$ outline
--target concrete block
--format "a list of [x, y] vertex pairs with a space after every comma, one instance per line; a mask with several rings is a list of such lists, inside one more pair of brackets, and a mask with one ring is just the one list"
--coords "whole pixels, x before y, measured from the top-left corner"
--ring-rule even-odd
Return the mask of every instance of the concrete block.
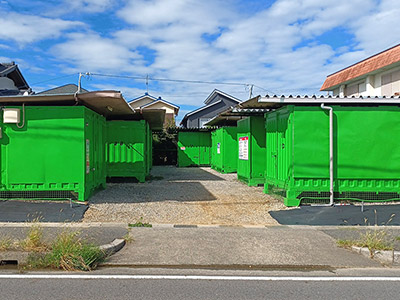
[[351, 249], [353, 251], [359, 254], [361, 253], [361, 247], [356, 246], [352, 246]]
[[396, 265], [400, 265], [400, 251], [394, 251], [393, 256], [393, 264]]
[[363, 248], [360, 248], [360, 254], [366, 257], [371, 257], [371, 254], [369, 249], [365, 247], [361, 247]]
[[385, 251], [380, 250], [376, 250], [373, 255], [374, 259], [375, 259], [383, 263], [388, 264], [392, 264], [393, 262], [393, 251], [389, 250]]

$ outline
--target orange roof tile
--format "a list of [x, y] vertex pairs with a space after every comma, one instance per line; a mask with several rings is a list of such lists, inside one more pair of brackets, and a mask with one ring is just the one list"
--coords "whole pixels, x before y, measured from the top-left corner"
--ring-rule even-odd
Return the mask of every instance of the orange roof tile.
[[361, 61], [337, 72], [327, 76], [325, 81], [320, 90], [322, 91], [327, 90], [331, 87], [338, 85], [349, 80], [354, 79], [363, 75], [392, 64], [400, 61], [400, 44], [395, 46]]

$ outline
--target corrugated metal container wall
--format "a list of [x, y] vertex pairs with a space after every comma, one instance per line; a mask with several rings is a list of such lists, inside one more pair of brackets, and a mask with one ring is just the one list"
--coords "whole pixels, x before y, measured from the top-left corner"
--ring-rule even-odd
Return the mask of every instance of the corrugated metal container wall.
[[237, 133], [237, 127], [223, 127], [216, 130], [212, 136], [212, 147], [211, 151], [212, 159], [212, 168], [222, 173], [232, 173], [237, 171], [238, 152]]
[[210, 166], [211, 133], [210, 132], [182, 131], [178, 133], [178, 167], [199, 166]]
[[107, 177], [134, 177], [141, 182], [144, 182], [146, 177], [149, 173], [151, 162], [149, 158], [149, 146], [148, 137], [149, 131], [146, 121], [107, 121], [106, 148]]
[[266, 162], [265, 148], [266, 144], [265, 141], [266, 137], [265, 130], [265, 121], [263, 116], [251, 116], [237, 122], [238, 137], [238, 158], [237, 173], [238, 179], [245, 182], [250, 186], [255, 186], [259, 184], [264, 184], [264, 177]]
[[27, 107], [21, 114], [21, 118], [25, 118], [25, 124], [23, 128], [19, 128], [14, 124], [4, 124], [1, 118], [2, 135], [0, 140], [1, 174], [0, 198], [41, 199], [76, 199], [82, 201], [87, 200], [97, 188], [105, 187], [104, 131], [105, 119], [96, 113], [84, 107]]
[[[333, 106], [334, 118], [334, 194], [335, 200], [383, 201], [394, 200], [400, 200], [400, 148], [396, 137], [400, 136], [400, 108], [391, 106], [371, 107], [349, 107]], [[283, 194], [285, 206], [296, 206], [301, 203], [329, 202], [329, 114], [319, 107], [288, 106], [273, 112], [265, 114], [266, 122], [266, 155], [267, 163], [265, 183], [265, 192], [279, 192]]]

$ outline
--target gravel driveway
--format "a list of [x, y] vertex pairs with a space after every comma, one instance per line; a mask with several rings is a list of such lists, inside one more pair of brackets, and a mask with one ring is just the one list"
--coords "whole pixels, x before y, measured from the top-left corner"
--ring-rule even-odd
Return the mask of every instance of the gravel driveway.
[[221, 174], [209, 168], [178, 168], [171, 166], [155, 166], [151, 173], [153, 180], [142, 183], [109, 183], [107, 189], [98, 193], [91, 198], [89, 208], [85, 214], [83, 222], [119, 222], [134, 223], [138, 221], [162, 224], [200, 224], [205, 225], [209, 224], [234, 225], [273, 225], [278, 223], [267, 212], [271, 210], [286, 209], [281, 201], [263, 193], [263, 187], [249, 187], [237, 180], [236, 174]]

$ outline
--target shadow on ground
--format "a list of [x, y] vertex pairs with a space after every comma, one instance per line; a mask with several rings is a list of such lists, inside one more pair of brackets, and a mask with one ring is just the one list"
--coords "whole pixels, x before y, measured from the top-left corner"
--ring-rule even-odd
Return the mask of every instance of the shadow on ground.
[[394, 205], [365, 205], [363, 211], [361, 206], [350, 205], [329, 207], [307, 206], [302, 206], [296, 209], [270, 212], [270, 215], [282, 225], [339, 225], [358, 225], [362, 226], [377, 225], [400, 225], [400, 204], [396, 204]]
[[42, 222], [73, 222], [80, 221], [88, 207], [86, 205], [74, 204], [71, 207], [69, 202], [58, 202], [38, 201], [34, 202], [28, 201], [9, 200], [7, 201], [0, 201], [0, 222], [29, 222], [38, 219]]

